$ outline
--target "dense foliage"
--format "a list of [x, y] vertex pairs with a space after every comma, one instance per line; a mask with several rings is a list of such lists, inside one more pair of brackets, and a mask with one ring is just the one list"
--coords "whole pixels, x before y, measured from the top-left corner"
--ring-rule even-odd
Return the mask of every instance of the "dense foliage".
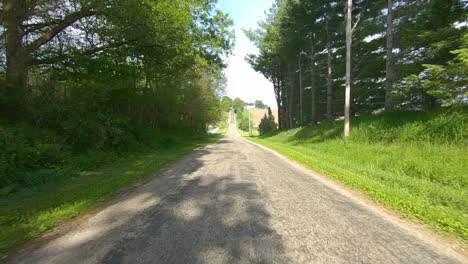
[[[468, 99], [467, 76], [468, 67], [466, 58], [468, 54], [465, 38], [468, 4], [461, 0], [402, 0], [388, 1], [354, 0], [353, 4], [352, 17], [352, 97], [351, 110], [353, 114], [362, 114], [381, 109], [389, 110], [396, 109], [424, 110], [445, 107], [457, 108], [467, 104]], [[343, 115], [345, 72], [345, 0], [277, 0], [269, 12], [266, 20], [259, 23], [259, 28], [246, 31], [247, 36], [260, 48], [259, 55], [249, 55], [247, 59], [255, 70], [261, 73], [273, 83], [279, 112], [279, 124], [281, 128], [290, 128], [306, 123], [314, 124], [323, 119], [331, 120]]]
[[237, 112], [236, 117], [237, 127], [241, 130], [245, 131], [249, 131], [250, 128], [251, 130], [251, 123], [249, 124], [250, 120], [249, 115], [249, 110], [247, 109], [242, 109]]
[[224, 97], [221, 100], [221, 108], [224, 113], [225, 111], [225, 113], [230, 111], [233, 105], [233, 101], [230, 97], [226, 96], [222, 96]]
[[242, 112], [244, 108], [247, 104], [242, 100], [239, 98], [235, 98], [232, 102], [232, 106], [235, 113], [237, 113]]
[[220, 100], [224, 90], [225, 78], [221, 70], [225, 67], [222, 58], [230, 53], [233, 43], [232, 21], [228, 16], [216, 9], [216, 0], [115, 0], [111, 1], [53, 0], [28, 1], [2, 0], [0, 4], [0, 142], [0, 186], [21, 177], [24, 182], [24, 170], [50, 170], [60, 165], [67, 155], [92, 149], [119, 150], [141, 142], [140, 132], [145, 129], [168, 130], [183, 130], [187, 133], [204, 132], [209, 124], [216, 123], [221, 117], [222, 110]]

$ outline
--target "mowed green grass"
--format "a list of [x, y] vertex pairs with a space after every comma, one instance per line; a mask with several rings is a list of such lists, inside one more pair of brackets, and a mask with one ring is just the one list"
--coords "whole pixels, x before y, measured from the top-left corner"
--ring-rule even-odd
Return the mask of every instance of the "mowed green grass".
[[444, 233], [451, 234], [467, 242], [468, 238], [468, 139], [467, 118], [466, 113], [424, 113], [396, 112], [378, 116], [355, 118], [352, 123], [351, 138], [345, 142], [342, 137], [343, 122], [325, 123], [317, 126], [294, 129], [263, 137], [251, 137], [250, 139], [295, 160], [324, 175], [334, 178], [367, 194], [373, 199], [390, 208], [398, 210], [406, 217], [423, 222]]
[[130, 154], [121, 156], [108, 163], [95, 169], [79, 172], [78, 176], [66, 178], [52, 183], [25, 190], [5, 196], [0, 196], [0, 260], [6, 257], [10, 250], [27, 241], [35, 238], [66, 220], [71, 219], [90, 211], [113, 198], [126, 187], [150, 175], [162, 167], [188, 153], [195, 148], [220, 139], [221, 135], [211, 136], [187, 136], [183, 137], [171, 136], [169, 141], [159, 141], [152, 147]]

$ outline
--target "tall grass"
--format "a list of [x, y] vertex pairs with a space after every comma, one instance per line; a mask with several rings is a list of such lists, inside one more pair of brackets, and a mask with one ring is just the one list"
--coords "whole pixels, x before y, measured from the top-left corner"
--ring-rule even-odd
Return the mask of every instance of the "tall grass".
[[466, 241], [468, 237], [468, 118], [465, 113], [454, 112], [450, 113], [392, 112], [376, 116], [358, 117], [352, 120], [351, 138], [345, 142], [342, 137], [343, 122], [333, 122], [291, 130], [252, 139], [306, 165], [319, 172], [340, 181], [366, 193], [373, 199], [401, 212], [404, 216], [422, 221], [440, 231], [454, 235]]

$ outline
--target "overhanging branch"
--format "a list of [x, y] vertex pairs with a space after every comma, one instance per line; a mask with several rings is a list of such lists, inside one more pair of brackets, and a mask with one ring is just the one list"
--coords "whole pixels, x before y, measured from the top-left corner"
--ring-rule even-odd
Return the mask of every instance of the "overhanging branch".
[[51, 41], [54, 37], [77, 21], [86, 17], [90, 17], [98, 14], [96, 11], [85, 9], [87, 10], [83, 10], [76, 12], [72, 13], [64, 17], [64, 19], [58, 22], [56, 26], [47, 31], [40, 37], [27, 46], [26, 49], [31, 53], [38, 49], [43, 45]]

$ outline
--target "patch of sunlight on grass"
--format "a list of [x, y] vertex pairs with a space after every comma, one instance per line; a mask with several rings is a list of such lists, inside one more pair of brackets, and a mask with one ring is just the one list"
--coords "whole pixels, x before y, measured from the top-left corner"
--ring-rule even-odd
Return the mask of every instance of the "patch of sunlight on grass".
[[[419, 220], [444, 233], [451, 234], [467, 242], [468, 238], [468, 178], [466, 171], [468, 164], [468, 149], [466, 139], [460, 136], [454, 136], [458, 141], [450, 141], [447, 135], [438, 141], [436, 132], [427, 132], [429, 128], [420, 128], [425, 124], [431, 124], [431, 118], [422, 123], [416, 118], [403, 120], [404, 124], [400, 126], [397, 119], [392, 119], [395, 124], [392, 132], [375, 131], [376, 126], [368, 124], [387, 124], [380, 121], [388, 116], [368, 118], [355, 123], [354, 137], [346, 143], [342, 140], [341, 135], [334, 132], [334, 128], [341, 131], [342, 122], [326, 123], [318, 126], [301, 128], [285, 131], [269, 137], [254, 137], [249, 139], [279, 152], [292, 159], [302, 163], [320, 173], [336, 179], [367, 194], [373, 199], [389, 207], [399, 211], [408, 218]], [[408, 135], [417, 134], [407, 130], [414, 127], [431, 134], [433, 138], [423, 137], [415, 137], [409, 140]], [[463, 127], [463, 123], [458, 122], [452, 126]], [[466, 129], [457, 128], [452, 131], [466, 131]], [[405, 135], [400, 137], [399, 131]], [[437, 115], [434, 119], [441, 118]], [[413, 126], [411, 122], [418, 124]]]

